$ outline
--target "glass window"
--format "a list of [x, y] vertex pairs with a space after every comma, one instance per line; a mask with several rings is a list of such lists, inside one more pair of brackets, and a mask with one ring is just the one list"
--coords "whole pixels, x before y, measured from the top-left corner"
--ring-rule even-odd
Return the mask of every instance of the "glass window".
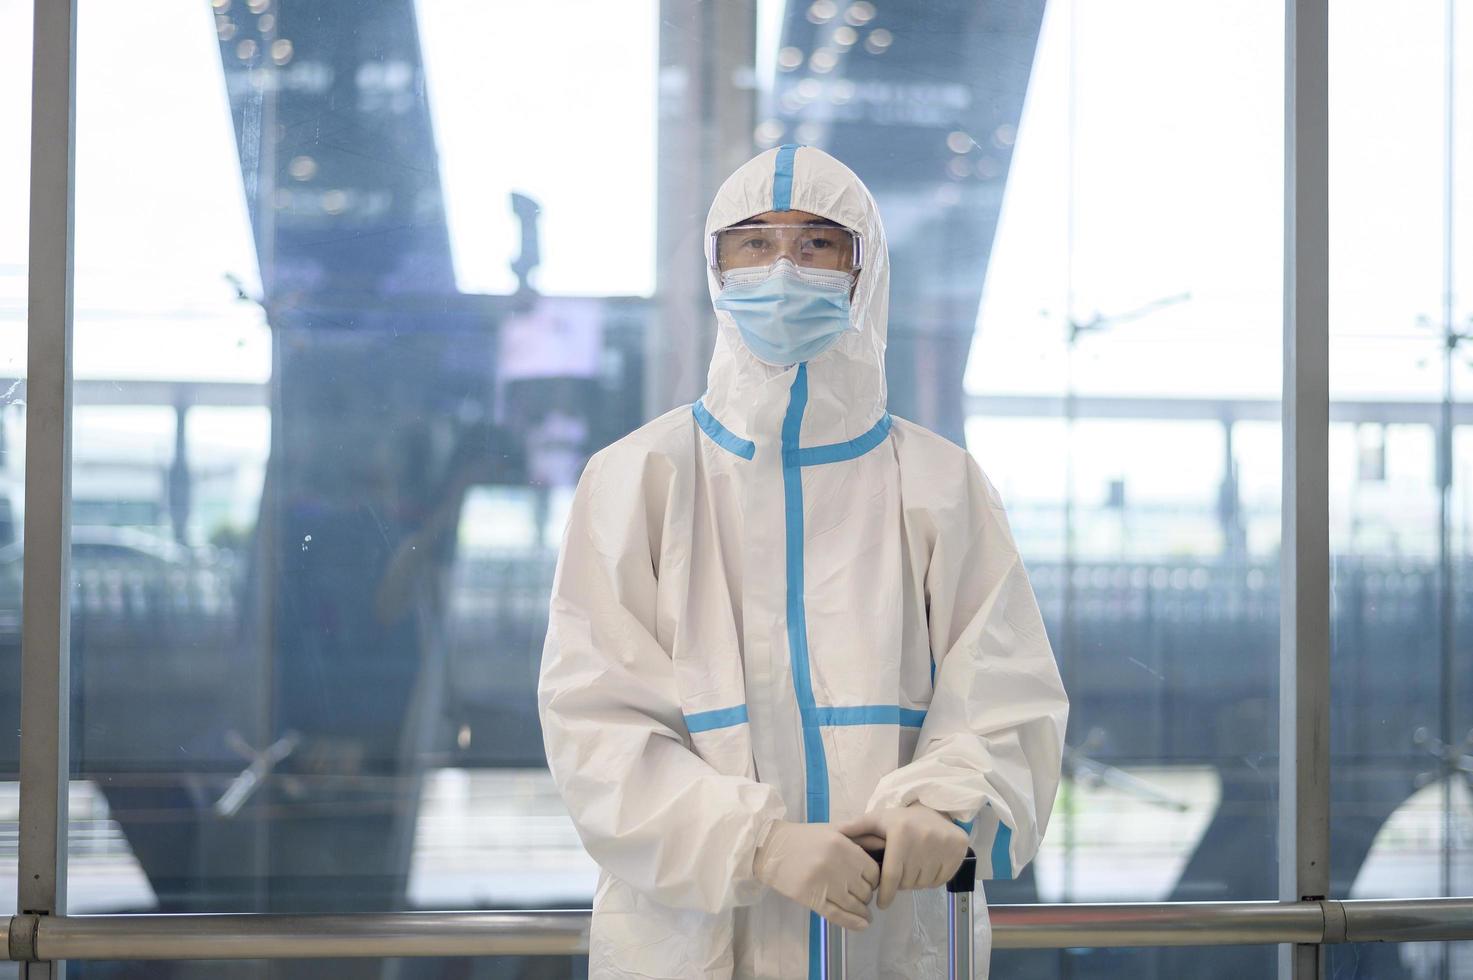
[[[1473, 274], [1464, 251], [1473, 226], [1473, 194], [1465, 178], [1473, 141], [1473, 80], [1449, 66], [1473, 59], [1473, 25], [1443, 2], [1398, 9], [1397, 31], [1387, 34], [1379, 7], [1360, 1], [1332, 5], [1330, 22], [1331, 388], [1330, 458], [1332, 583], [1334, 608], [1332, 698], [1332, 895], [1354, 898], [1466, 895], [1473, 882], [1467, 847], [1473, 812], [1469, 791], [1468, 747], [1473, 739], [1473, 680], [1467, 656], [1473, 623], [1468, 597], [1473, 461], [1465, 402], [1473, 378], [1465, 341], [1473, 324]], [[1370, 945], [1333, 948], [1330, 961], [1338, 977], [1460, 977], [1473, 968], [1469, 944]]]
[[[151, 19], [99, 0], [80, 0], [77, 167], [74, 702], [71, 908], [84, 911], [360, 911], [408, 908], [588, 907], [596, 874], [547, 778], [534, 699], [552, 570], [572, 487], [591, 453], [699, 391], [705, 361], [680, 362], [710, 317], [700, 280], [700, 220], [718, 181], [752, 152], [790, 140], [822, 146], [850, 164], [877, 194], [892, 246], [891, 409], [968, 446], [1001, 492], [1073, 698], [1066, 778], [1043, 851], [1018, 880], [988, 885], [992, 902], [1259, 899], [1275, 896], [1282, 178], [1282, 11], [1279, 5], [1078, 4], [756, 3], [753, 19], [703, 22], [703, 3], [507, 10], [444, 0], [309, 9], [292, 0], [180, 1]], [[1158, 976], [1265, 975], [1270, 951], [998, 952], [997, 974]]]
[[[1282, 5], [1048, 4], [1015, 140], [1011, 131], [983, 133], [957, 157], [976, 168], [1012, 147], [965, 372], [968, 444], [1000, 490], [1028, 565], [1071, 696], [1066, 776], [1042, 854], [1019, 883], [988, 883], [989, 902], [1260, 900], [1276, 896], [1277, 710], [1281, 449], [1279, 411], [1282, 317]], [[1265, 947], [997, 952], [995, 976], [1271, 976], [1274, 952]]]

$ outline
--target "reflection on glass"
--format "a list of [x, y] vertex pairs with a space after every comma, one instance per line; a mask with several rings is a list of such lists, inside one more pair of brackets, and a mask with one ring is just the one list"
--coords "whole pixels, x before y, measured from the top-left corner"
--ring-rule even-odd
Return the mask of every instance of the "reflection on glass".
[[[1021, 117], [956, 128], [945, 144], [959, 179], [937, 190], [937, 206], [966, 206], [972, 186], [999, 172], [1006, 184], [966, 367], [968, 445], [998, 482], [1040, 599], [1072, 702], [1064, 785], [1034, 881], [988, 888], [990, 901], [1132, 901], [1260, 899], [1276, 895], [1280, 496], [1279, 388], [1282, 309], [1282, 9], [1267, 4], [1208, 9], [1159, 3], [1047, 5]], [[1009, 976], [1268, 976], [1274, 968], [1270, 949], [999, 953], [994, 970]], [[886, 59], [902, 53], [907, 37], [898, 29]]]
[[[1473, 672], [1467, 655], [1473, 623], [1467, 579], [1473, 511], [1473, 450], [1466, 427], [1473, 275], [1464, 252], [1473, 217], [1466, 162], [1473, 149], [1473, 82], [1457, 66], [1473, 58], [1473, 27], [1452, 2], [1430, 3], [1400, 12], [1395, 39], [1387, 39], [1371, 3], [1335, 4], [1330, 24], [1331, 82], [1331, 397], [1330, 454], [1332, 582], [1335, 613], [1332, 733], [1332, 891], [1353, 898], [1464, 895], [1473, 887], [1473, 868], [1467, 860], [1470, 826], [1468, 747], [1473, 744]], [[1465, 944], [1413, 944], [1399, 947], [1367, 945], [1334, 949], [1331, 962], [1338, 976], [1449, 979], [1473, 971], [1473, 951]], [[1394, 132], [1384, 124], [1390, 112], [1399, 118]]]

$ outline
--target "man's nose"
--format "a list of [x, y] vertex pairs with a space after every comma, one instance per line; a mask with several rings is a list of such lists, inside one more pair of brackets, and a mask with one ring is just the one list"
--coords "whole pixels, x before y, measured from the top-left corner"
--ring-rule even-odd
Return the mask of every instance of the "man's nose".
[[800, 264], [801, 249], [800, 244], [796, 241], [784, 241], [779, 244], [779, 258], [787, 258], [795, 265]]

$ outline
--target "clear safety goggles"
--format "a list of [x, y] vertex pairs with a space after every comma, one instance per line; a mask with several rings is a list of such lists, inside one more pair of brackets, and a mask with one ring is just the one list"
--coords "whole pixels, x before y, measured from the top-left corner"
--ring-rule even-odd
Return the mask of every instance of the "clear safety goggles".
[[741, 270], [766, 269], [782, 258], [788, 258], [797, 268], [857, 274], [863, 264], [863, 242], [859, 234], [841, 226], [824, 224], [783, 224], [749, 223], [720, 229], [710, 235], [707, 245], [708, 262], [724, 286], [727, 274]]

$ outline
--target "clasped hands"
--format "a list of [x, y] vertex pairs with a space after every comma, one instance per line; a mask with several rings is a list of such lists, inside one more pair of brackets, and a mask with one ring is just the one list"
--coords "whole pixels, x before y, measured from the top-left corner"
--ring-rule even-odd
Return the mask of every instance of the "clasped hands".
[[[888, 908], [898, 890], [937, 888], [951, 878], [966, 855], [969, 835], [949, 819], [921, 804], [876, 810], [842, 824], [777, 821], [757, 850], [753, 869], [756, 877], [770, 888], [849, 930], [864, 930], [870, 922], [869, 901], [876, 896], [880, 909]], [[882, 869], [865, 850], [884, 850]]]

